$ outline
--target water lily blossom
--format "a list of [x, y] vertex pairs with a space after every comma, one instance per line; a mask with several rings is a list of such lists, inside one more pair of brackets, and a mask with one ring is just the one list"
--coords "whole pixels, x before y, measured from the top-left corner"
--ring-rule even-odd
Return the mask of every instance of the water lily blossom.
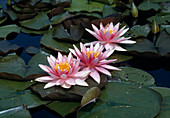
[[119, 30], [119, 24], [121, 23], [117, 23], [114, 27], [112, 21], [110, 24], [108, 24], [104, 27], [102, 23], [100, 23], [100, 29], [99, 29], [94, 25], [92, 23], [92, 29], [93, 27], [94, 31], [92, 31], [86, 28], [86, 32], [87, 31], [99, 40], [100, 41], [95, 41], [90, 43], [86, 43], [85, 46], [89, 46], [92, 43], [94, 45], [98, 43], [99, 43], [104, 46], [106, 50], [113, 49], [120, 51], [126, 51], [126, 50], [118, 45], [118, 43], [123, 44], [132, 44], [136, 43], [136, 41], [128, 40], [129, 39], [132, 37], [122, 37], [122, 35], [123, 35], [127, 32], [129, 28], [125, 29], [125, 26]]
[[75, 49], [69, 49], [73, 54], [81, 60], [80, 64], [82, 69], [82, 70], [87, 71], [87, 70], [91, 70], [90, 76], [98, 83], [100, 83], [100, 76], [98, 72], [100, 72], [106, 75], [111, 76], [111, 73], [106, 69], [115, 70], [121, 70], [113, 66], [109, 65], [106, 64], [108, 64], [117, 60], [117, 59], [106, 60], [106, 58], [107, 58], [115, 51], [113, 50], [108, 50], [104, 52], [102, 52], [104, 48], [103, 45], [99, 45], [99, 43], [97, 43], [94, 47], [91, 43], [90, 48], [86, 48], [81, 42], [80, 45], [81, 51], [74, 45], [73, 44], [74, 48]]
[[68, 57], [60, 55], [62, 54], [58, 52], [58, 56], [57, 60], [54, 56], [50, 55], [47, 59], [51, 68], [45, 65], [39, 64], [39, 67], [43, 70], [49, 74], [49, 76], [45, 76], [37, 78], [36, 81], [47, 83], [44, 88], [44, 89], [47, 88], [57, 85], [58, 87], [59, 85], [64, 88], [69, 88], [73, 85], [88, 86], [88, 85], [85, 81], [85, 80], [88, 76], [91, 71], [90, 70], [84, 71], [80, 71], [80, 67], [79, 66], [80, 60], [75, 59], [73, 58], [71, 53], [69, 53]]

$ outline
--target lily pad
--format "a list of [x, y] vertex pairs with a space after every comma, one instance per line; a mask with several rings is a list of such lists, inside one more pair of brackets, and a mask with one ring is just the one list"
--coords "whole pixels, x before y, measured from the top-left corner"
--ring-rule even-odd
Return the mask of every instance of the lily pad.
[[36, 34], [41, 35], [39, 34], [43, 34], [47, 31], [41, 30], [37, 31], [39, 30], [32, 30], [21, 27], [21, 32], [28, 34]]
[[47, 89], [44, 89], [45, 84], [37, 84], [31, 87], [33, 91], [41, 96], [41, 98], [49, 100], [49, 99], [52, 100], [58, 100], [71, 101], [69, 100], [74, 101], [78, 101], [76, 100], [80, 101], [82, 97], [86, 92], [88, 90], [93, 87], [98, 86], [100, 88], [102, 88], [107, 82], [107, 78], [106, 76], [102, 76], [101, 82], [102, 83], [98, 84], [93, 80], [90, 78], [85, 81], [87, 82], [89, 86], [86, 87], [82, 86], [73, 86], [69, 89], [65, 89], [59, 86], [52, 87]]
[[36, 47], [32, 46], [31, 46], [27, 48], [26, 51], [28, 54], [33, 55], [34, 55], [40, 51], [40, 49]]
[[147, 19], [148, 21], [153, 22], [153, 20], [155, 20], [157, 24], [168, 24], [169, 21], [170, 23], [170, 15], [158, 14], [156, 15], [151, 17]]
[[43, 104], [46, 104], [50, 101], [43, 101], [39, 99], [36, 95], [32, 94], [30, 90], [28, 90], [24, 91], [18, 92], [12, 96], [8, 98], [1, 99], [0, 102], [0, 107], [1, 105], [0, 110], [0, 111], [12, 108], [18, 106], [23, 105], [23, 104], [27, 105], [28, 108], [33, 108], [39, 106]]
[[140, 10], [146, 11], [148, 10], [155, 9], [153, 10], [157, 11], [162, 8], [161, 7], [158, 3], [156, 3], [148, 1], [146, 1], [142, 3], [138, 6], [139, 11]]
[[113, 117], [121, 118], [125, 117], [132, 118], [137, 118], [135, 117], [141, 118], [145, 117], [146, 118], [152, 118], [158, 115], [158, 114], [160, 110], [161, 101], [161, 97], [159, 93], [149, 88], [145, 87], [141, 87], [137, 85], [133, 84], [118, 82], [111, 82], [106, 85], [104, 90], [101, 93], [100, 100], [93, 106], [89, 106], [87, 105], [79, 110], [77, 114], [78, 118], [84, 118], [91, 117], [89, 118], [98, 117], [105, 117], [109, 118], [115, 116]]
[[88, 0], [72, 0], [72, 3], [71, 3], [69, 8], [66, 9], [70, 12], [82, 12], [80, 11], [94, 12], [99, 11], [97, 12], [102, 12], [104, 4], [97, 2], [89, 1], [88, 3]]
[[65, 20], [66, 19], [74, 15], [70, 15], [68, 11], [67, 12], [59, 14], [51, 18], [50, 21], [52, 25], [54, 24], [58, 24]]
[[39, 68], [38, 64], [41, 64], [48, 65], [47, 58], [48, 55], [49, 57], [49, 54], [43, 51], [41, 51], [34, 56], [32, 58], [29, 62], [27, 66], [24, 61], [24, 60], [19, 57], [15, 54], [13, 54], [3, 57], [0, 58], [0, 77], [6, 78], [14, 80], [20, 80], [24, 81], [25, 80], [29, 80], [34, 79], [40, 76], [45, 75], [45, 72], [41, 69]]
[[135, 38], [140, 37], [147, 37], [147, 36], [151, 30], [151, 27], [147, 24], [142, 26], [140, 25], [136, 25], [131, 28], [129, 32], [131, 35], [131, 37]]
[[50, 22], [48, 17], [46, 13], [42, 12], [39, 13], [39, 14], [32, 19], [21, 21], [19, 22], [21, 25], [22, 26], [30, 29], [39, 30], [46, 28], [50, 25]]
[[0, 84], [1, 82], [0, 87], [0, 91], [1, 95], [0, 93], [0, 99], [1, 99], [8, 96], [9, 95], [18, 91], [21, 91], [26, 89], [33, 84], [35, 83], [30, 81], [26, 82], [21, 82], [8, 80], [4, 79], [0, 79]]
[[12, 25], [1, 26], [0, 29], [0, 38], [5, 38], [11, 33], [16, 32], [14, 33], [19, 33], [20, 32], [20, 28], [16, 25], [12, 24]]
[[103, 17], [105, 17], [114, 13], [119, 13], [115, 10], [114, 10], [112, 6], [104, 5], [103, 10]]
[[161, 107], [161, 111], [160, 114], [155, 118], [168, 118], [170, 114], [170, 89], [169, 88], [159, 87], [151, 87], [151, 88], [160, 93], [163, 97], [163, 102]]
[[73, 111], [71, 110], [75, 110], [73, 109], [80, 106], [80, 103], [78, 102], [67, 102], [55, 101], [51, 103], [46, 106], [47, 107], [52, 110], [58, 113], [62, 116], [64, 117], [65, 116], [69, 113]]
[[8, 53], [15, 52], [20, 49], [22, 48], [18, 46], [19, 45], [9, 43], [9, 42], [5, 40], [1, 40], [3, 41], [0, 41], [0, 55], [3, 55]]
[[58, 51], [68, 53], [69, 52], [69, 48], [73, 48], [73, 44], [57, 40], [53, 39], [52, 36], [54, 28], [51, 29], [42, 36], [40, 43], [47, 48], [51, 49], [55, 51]]
[[20, 106], [8, 109], [1, 111], [0, 112], [0, 117], [3, 118], [32, 118], [30, 113], [27, 109], [27, 107], [23, 105], [24, 106]]
[[122, 81], [135, 83], [141, 85], [151, 85], [153, 86], [155, 82], [154, 78], [148, 73], [139, 69], [134, 68], [130, 67], [120, 67], [118, 68], [122, 70], [120, 71], [113, 71], [111, 72], [112, 76], [118, 78]]

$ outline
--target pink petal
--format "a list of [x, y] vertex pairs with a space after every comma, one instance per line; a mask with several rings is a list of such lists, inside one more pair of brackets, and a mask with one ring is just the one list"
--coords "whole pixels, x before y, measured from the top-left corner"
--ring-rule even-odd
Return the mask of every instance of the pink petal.
[[91, 77], [98, 83], [100, 83], [100, 76], [98, 72], [94, 69], [93, 70], [90, 74]]
[[68, 60], [67, 58], [68, 63], [71, 63], [73, 58], [71, 52], [70, 52], [68, 56]]
[[35, 81], [44, 82], [46, 83], [55, 79], [50, 76], [44, 76], [42, 77], [36, 78]]
[[87, 50], [85, 46], [81, 43], [80, 44], [81, 52], [86, 52]]
[[96, 58], [92, 60], [90, 64], [91, 65], [95, 65], [100, 61], [98, 60], [100, 59]]
[[104, 46], [106, 50], [110, 50], [114, 49], [114, 45], [113, 47], [114, 44], [112, 44], [106, 43]]
[[101, 67], [112, 70], [122, 70], [113, 66], [107, 65], [101, 65]]
[[80, 71], [73, 75], [73, 77], [80, 78], [86, 78], [89, 74], [91, 71], [89, 70], [85, 71]]
[[97, 27], [96, 26], [92, 24], [92, 26], [96, 34], [99, 35], [99, 31]]
[[115, 31], [116, 34], [119, 28], [119, 24], [121, 23], [118, 23], [114, 26], [113, 31]]
[[56, 80], [54, 81], [52, 81], [48, 83], [44, 86], [44, 89], [49, 88], [56, 85]]
[[111, 63], [117, 60], [118, 59], [112, 59], [110, 60], [105, 60], [101, 61], [96, 65], [104, 65], [110, 63]]
[[55, 65], [55, 63], [54, 59], [55, 57], [54, 58], [51, 54], [50, 57], [47, 57], [48, 62], [53, 69], [54, 69]]
[[66, 79], [67, 77], [67, 75], [66, 74], [62, 74], [61, 77], [62, 79]]
[[99, 36], [94, 32], [88, 29], [84, 29], [87, 31], [99, 40], [102, 41], [102, 38]]
[[54, 71], [52, 69], [45, 65], [39, 64], [39, 67], [43, 70], [48, 73], [51, 73], [55, 75]]
[[75, 50], [75, 52], [78, 57], [79, 59], [81, 55], [81, 53], [78, 48], [74, 45], [73, 46]]
[[99, 43], [97, 43], [94, 47], [94, 51], [97, 52], [98, 52], [99, 47], [100, 47]]
[[70, 52], [74, 54], [73, 55], [77, 56], [77, 55], [74, 50], [69, 48]]
[[76, 79], [75, 82], [77, 85], [84, 86], [88, 86], [88, 85], [85, 81], [80, 79]]
[[92, 42], [90, 46], [90, 51], [93, 51], [94, 50]]
[[132, 44], [136, 43], [136, 41], [128, 40], [122, 40], [124, 41], [120, 41], [119, 43], [126, 44]]
[[58, 85], [62, 85], [65, 81], [66, 80], [60, 79], [58, 80], [57, 80], [55, 84]]
[[107, 70], [101, 67], [95, 67], [96, 70], [100, 71], [100, 72], [109, 76], [111, 76], [110, 72]]
[[118, 51], [127, 51], [127, 50], [123, 48], [116, 44], [114, 44], [114, 49]]
[[72, 86], [66, 83], [63, 83], [61, 86], [64, 88], [68, 89]]
[[109, 25], [109, 29], [113, 30], [113, 23], [112, 21]]
[[74, 79], [70, 78], [68, 78], [65, 82], [70, 85], [76, 85], [76, 83]]
[[102, 23], [100, 23], [100, 29], [105, 29]]
[[107, 40], [109, 42], [110, 41], [113, 34], [111, 34], [108, 30], [105, 35], [106, 42]]
[[58, 56], [59, 62], [62, 62], [62, 55], [59, 51], [58, 53]]
[[104, 52], [101, 59], [105, 59], [109, 57], [109, 56], [113, 54], [114, 50], [112, 49], [113, 50], [108, 50]]
[[100, 42], [101, 41], [94, 41], [92, 42], [83, 44], [85, 45], [83, 46], [90, 46], [91, 44], [92, 43], [94, 45]]

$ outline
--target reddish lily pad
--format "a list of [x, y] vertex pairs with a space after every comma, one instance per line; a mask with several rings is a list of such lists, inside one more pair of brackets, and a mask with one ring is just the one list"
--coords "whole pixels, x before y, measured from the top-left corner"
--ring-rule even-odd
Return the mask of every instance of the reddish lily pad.
[[101, 78], [101, 82], [102, 83], [98, 84], [93, 80], [90, 78], [89, 78], [85, 81], [87, 82], [89, 86], [86, 87], [82, 86], [73, 86], [69, 89], [65, 89], [59, 86], [52, 87], [47, 89], [44, 89], [45, 84], [37, 84], [31, 87], [33, 91], [41, 96], [41, 98], [49, 100], [60, 100], [64, 101], [62, 100], [68, 101], [72, 100], [73, 101], [78, 101], [76, 100], [80, 101], [82, 97], [86, 92], [86, 91], [95, 86], [99, 86], [97, 87], [102, 88], [107, 82], [107, 78], [106, 76], [102, 76]]

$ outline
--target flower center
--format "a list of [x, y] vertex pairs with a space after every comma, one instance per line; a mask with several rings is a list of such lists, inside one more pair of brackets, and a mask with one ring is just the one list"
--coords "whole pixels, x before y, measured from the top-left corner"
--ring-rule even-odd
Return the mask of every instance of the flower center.
[[113, 30], [109, 30], [108, 29], [104, 30], [104, 32], [105, 34], [108, 30], [110, 33], [111, 34], [115, 34], [115, 31]]
[[62, 72], [63, 71], [66, 70], [68, 72], [69, 71], [71, 66], [70, 65], [67, 61], [66, 63], [61, 62], [58, 64], [56, 64], [55, 68], [57, 71], [58, 66]]
[[96, 59], [99, 55], [99, 52], [91, 51], [87, 51], [86, 54], [88, 57], [89, 58], [91, 54], [92, 52], [93, 54]]

